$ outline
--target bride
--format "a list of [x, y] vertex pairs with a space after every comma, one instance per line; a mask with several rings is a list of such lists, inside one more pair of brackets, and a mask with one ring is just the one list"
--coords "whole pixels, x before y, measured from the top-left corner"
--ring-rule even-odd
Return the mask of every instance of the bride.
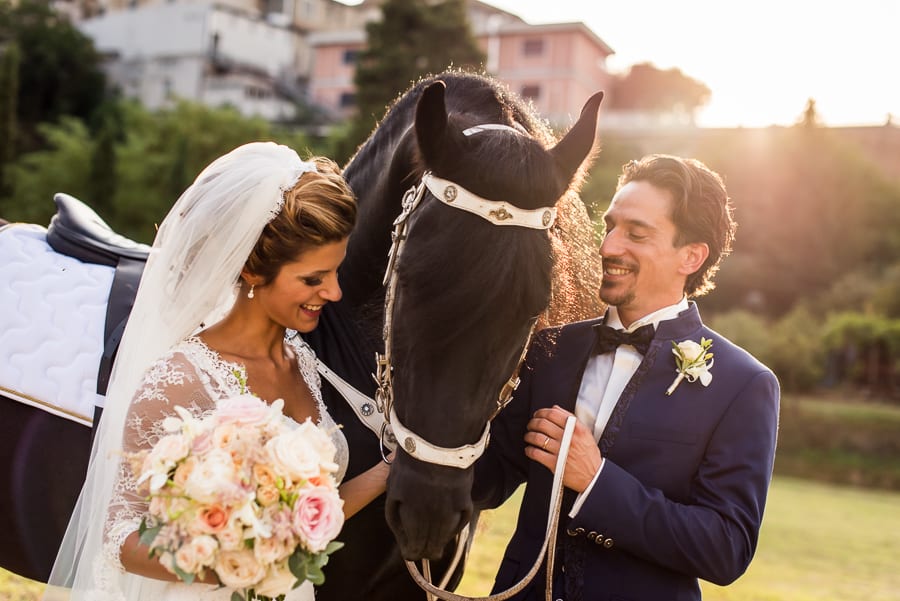
[[[233, 591], [221, 587], [215, 573], [188, 585], [164, 568], [139, 540], [138, 527], [148, 507], [123, 456], [149, 448], [160, 437], [160, 423], [179, 404], [197, 417], [215, 408], [217, 401], [247, 391], [268, 402], [283, 398], [285, 417], [299, 423], [310, 417], [332, 435], [342, 478], [348, 459], [347, 442], [323, 405], [313, 351], [295, 334], [314, 330], [323, 306], [342, 297], [337, 276], [356, 217], [356, 201], [332, 160], [317, 158], [305, 163], [289, 148], [269, 142], [244, 145], [213, 161], [181, 196], [159, 228], [121, 345], [92, 451], [88, 475], [56, 561], [44, 598], [93, 601], [178, 600], [229, 600]], [[339, 487], [347, 518], [383, 492], [389, 466], [381, 463]], [[287, 601], [309, 601], [315, 597], [309, 582], [287, 594]]]

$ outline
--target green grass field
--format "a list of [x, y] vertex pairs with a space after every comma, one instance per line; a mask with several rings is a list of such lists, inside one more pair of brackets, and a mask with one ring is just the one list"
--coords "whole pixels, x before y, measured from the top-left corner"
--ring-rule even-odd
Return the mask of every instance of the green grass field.
[[[900, 601], [900, 493], [850, 488], [777, 476], [771, 490], [757, 554], [747, 573], [729, 588], [703, 583], [704, 599], [710, 601]], [[507, 504], [497, 510], [483, 514], [468, 565], [468, 570], [458, 592], [469, 595], [483, 595], [489, 592], [493, 577], [514, 525], [521, 489]], [[0, 570], [0, 601], [37, 601], [42, 588], [39, 584], [19, 579]]]
[[[777, 476], [771, 488], [756, 557], [745, 575], [729, 587], [720, 587], [702, 582], [705, 601], [900, 601], [900, 493], [850, 488]], [[487, 594], [514, 525], [521, 490], [499, 509], [483, 514], [468, 564], [469, 568], [457, 592], [471, 596]]]

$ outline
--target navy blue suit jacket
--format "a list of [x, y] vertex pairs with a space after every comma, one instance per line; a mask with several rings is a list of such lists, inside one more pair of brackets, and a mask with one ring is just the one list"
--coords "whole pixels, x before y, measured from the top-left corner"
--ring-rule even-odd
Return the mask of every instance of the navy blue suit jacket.
[[[598, 443], [606, 462], [594, 486], [575, 518], [567, 517], [577, 494], [566, 490], [557, 546], [557, 572], [554, 577], [554, 598], [596, 600], [700, 600], [698, 577], [718, 584], [731, 583], [745, 571], [755, 551], [774, 460], [779, 408], [779, 387], [774, 374], [745, 351], [703, 325], [695, 304], [675, 319], [661, 322], [645, 358], [624, 390]], [[573, 412], [582, 376], [595, 339], [592, 327], [602, 318], [545, 330], [536, 338], [522, 371], [522, 381], [511, 403], [493, 422], [490, 447], [476, 465], [474, 500], [479, 507], [497, 507], [523, 482], [527, 483], [515, 533], [507, 548], [493, 590], [503, 590], [518, 582], [535, 560], [543, 540], [552, 475], [549, 470], [525, 457], [523, 436], [533, 411], [557, 404]], [[677, 375], [671, 341], [699, 340], [703, 337], [713, 339], [714, 363], [709, 387], [684, 379], [670, 397], [664, 394]], [[544, 579], [539, 577], [515, 599], [543, 599]]]

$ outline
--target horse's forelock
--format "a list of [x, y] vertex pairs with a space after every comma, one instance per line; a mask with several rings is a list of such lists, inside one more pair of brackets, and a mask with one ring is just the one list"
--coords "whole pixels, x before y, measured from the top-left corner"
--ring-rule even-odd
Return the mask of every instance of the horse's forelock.
[[[473, 335], [479, 340], [491, 340], [490, 334], [500, 334], [499, 341], [506, 345], [503, 335], [510, 335], [514, 326], [544, 310], [549, 300], [553, 264], [551, 244], [545, 232], [515, 227], [498, 227], [467, 213], [443, 205], [431, 198], [410, 230], [410, 236], [400, 271], [400, 282], [416, 282], [407, 289], [409, 303], [418, 309], [407, 316], [409, 321], [401, 326], [415, 337], [422, 356], [432, 356], [449, 347], [471, 348]], [[417, 239], [415, 231], [429, 231], [430, 240]]]

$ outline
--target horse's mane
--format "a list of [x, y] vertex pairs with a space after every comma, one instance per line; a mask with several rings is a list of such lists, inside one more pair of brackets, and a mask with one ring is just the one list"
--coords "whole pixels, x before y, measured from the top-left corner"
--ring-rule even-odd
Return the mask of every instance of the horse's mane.
[[[347, 178], [361, 177], [364, 170], [383, 169], [390, 161], [385, 153], [394, 150], [413, 122], [417, 103], [424, 89], [440, 79], [448, 86], [445, 100], [452, 128], [459, 129], [485, 123], [517, 124], [544, 148], [551, 148], [559, 140], [549, 124], [539, 116], [533, 106], [512, 92], [504, 85], [487, 75], [455, 70], [422, 78], [391, 104], [378, 126], [349, 162], [345, 171]], [[596, 316], [603, 308], [598, 296], [601, 272], [593, 225], [578, 194], [586, 169], [581, 169], [556, 204], [558, 211], [557, 222], [550, 231], [548, 252], [552, 253], [554, 266], [551, 277], [551, 299], [548, 312], [539, 325], [543, 327]], [[566, 182], [556, 182], [544, 168], [547, 159], [528, 151], [527, 138], [522, 137], [521, 152], [511, 153], [508, 146], [516, 142], [514, 134], [503, 136], [481, 136], [477, 143], [467, 147], [467, 160], [442, 165], [441, 177], [454, 181], [474, 182], [471, 192], [487, 198], [499, 198], [515, 204], [527, 199], [556, 197]], [[465, 255], [484, 247], [477, 242], [457, 249], [461, 254], [443, 259], [455, 263], [447, 267], [470, 265], [481, 257]], [[410, 173], [422, 171], [421, 157], [415, 154], [409, 167]], [[465, 232], [456, 232], [462, 242], [475, 233], [470, 229]], [[490, 236], [498, 236], [497, 228], [484, 224]], [[497, 182], [503, 182], [504, 191], [496, 190]], [[490, 299], [485, 298], [485, 306], [495, 306]], [[449, 294], [446, 287], [434, 294]], [[531, 285], [523, 282], [523, 290]], [[434, 248], [447, 247], [437, 243]]]

